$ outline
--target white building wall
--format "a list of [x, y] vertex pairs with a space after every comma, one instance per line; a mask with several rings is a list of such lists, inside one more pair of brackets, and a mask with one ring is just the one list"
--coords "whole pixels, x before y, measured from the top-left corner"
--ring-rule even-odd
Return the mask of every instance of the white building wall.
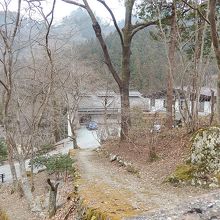
[[[157, 112], [155, 111], [162, 112], [166, 111], [166, 108], [164, 106], [164, 100], [166, 99], [162, 99], [162, 98], [160, 99], [155, 99], [155, 106], [153, 106], [152, 107], [151, 102], [149, 98], [150, 111], [153, 112]], [[211, 103], [209, 101], [205, 101], [204, 104], [204, 111], [200, 111], [199, 109], [199, 115], [204, 116], [209, 115], [211, 112]], [[182, 100], [181, 99], [179, 103], [179, 100], [176, 100], [175, 105], [175, 112], [177, 113], [181, 112], [179, 111], [180, 103], [181, 101], [184, 101], [183, 106], [184, 109], [185, 107], [185, 102], [186, 101]], [[191, 111], [191, 102], [188, 102], [188, 106], [190, 111]]]
[[211, 112], [211, 102], [205, 101], [204, 104], [204, 111], [206, 114], [210, 114]]
[[151, 106], [151, 111], [154, 111], [152, 112], [157, 111], [166, 111], [166, 108], [164, 106], [164, 99], [155, 99], [155, 106]]
[[210, 114], [211, 112], [211, 103], [207, 101], [205, 101], [204, 104], [204, 112], [199, 112], [199, 115], [206, 116]]

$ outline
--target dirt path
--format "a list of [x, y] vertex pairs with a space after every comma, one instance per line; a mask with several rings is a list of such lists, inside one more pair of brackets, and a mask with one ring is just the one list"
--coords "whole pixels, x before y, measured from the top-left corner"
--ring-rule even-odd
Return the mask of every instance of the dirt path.
[[109, 212], [113, 214], [118, 215], [121, 217], [128, 216], [132, 216], [141, 214], [145, 214], [150, 211], [154, 211], [161, 208], [171, 208], [181, 202], [188, 200], [198, 193], [198, 189], [193, 191], [191, 188], [177, 188], [169, 186], [165, 184], [158, 184], [151, 178], [150, 180], [146, 178], [147, 172], [140, 178], [133, 174], [128, 173], [124, 168], [115, 165], [106, 159], [99, 156], [95, 151], [89, 150], [82, 150], [78, 152], [77, 159], [82, 178], [81, 191], [88, 203], [95, 208], [100, 209], [105, 212]]

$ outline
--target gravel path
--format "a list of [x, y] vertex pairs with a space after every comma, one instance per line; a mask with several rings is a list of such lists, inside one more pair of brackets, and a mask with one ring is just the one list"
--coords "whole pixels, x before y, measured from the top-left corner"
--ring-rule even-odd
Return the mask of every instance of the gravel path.
[[[83, 182], [81, 189], [88, 202], [94, 206], [105, 210], [105, 207], [101, 207], [103, 203], [108, 205], [108, 211], [111, 206], [111, 213], [117, 213], [119, 209], [120, 203], [123, 203], [130, 207], [130, 210], [120, 210], [119, 216], [124, 217], [123, 216], [142, 215], [149, 215], [149, 213], [155, 212], [161, 209], [175, 209], [176, 205], [187, 201], [193, 199], [193, 197], [199, 194], [199, 190], [185, 187], [183, 188], [177, 188], [169, 185], [157, 183], [151, 177], [150, 181], [146, 177], [147, 173], [140, 178], [133, 174], [130, 174], [123, 168], [113, 164], [105, 158], [99, 156], [96, 151], [88, 150], [82, 150], [78, 152], [77, 158], [78, 164]], [[113, 196], [114, 203], [113, 206], [109, 200], [113, 198], [106, 196], [106, 191]], [[113, 194], [118, 191], [118, 198]], [[129, 215], [125, 213], [129, 211]]]

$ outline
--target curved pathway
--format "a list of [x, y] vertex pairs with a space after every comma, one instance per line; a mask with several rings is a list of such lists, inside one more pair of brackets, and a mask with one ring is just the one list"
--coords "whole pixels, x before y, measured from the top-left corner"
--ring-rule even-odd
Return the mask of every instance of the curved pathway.
[[[169, 186], [165, 184], [159, 184], [144, 178], [143, 177], [139, 178], [135, 175], [129, 173], [123, 168], [113, 164], [105, 158], [99, 156], [98, 153], [92, 150], [80, 150], [77, 155], [77, 162], [81, 175], [80, 187], [79, 188], [81, 194], [92, 208], [99, 209], [103, 212], [111, 215], [120, 219], [127, 216], [147, 215], [150, 213], [163, 209], [172, 209], [178, 204], [192, 199], [194, 195], [197, 195], [196, 190], [193, 192], [187, 192], [187, 188], [177, 188]], [[142, 219], [148, 219], [147, 217]]]

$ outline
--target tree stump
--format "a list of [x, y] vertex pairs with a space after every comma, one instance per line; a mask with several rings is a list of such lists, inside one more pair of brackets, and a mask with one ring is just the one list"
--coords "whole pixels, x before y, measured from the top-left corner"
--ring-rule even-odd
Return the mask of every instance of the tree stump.
[[55, 215], [56, 211], [56, 203], [57, 191], [59, 183], [53, 184], [50, 179], [47, 179], [47, 183], [48, 183], [50, 187], [49, 202], [49, 211], [48, 209], [49, 214], [49, 218], [53, 217]]

